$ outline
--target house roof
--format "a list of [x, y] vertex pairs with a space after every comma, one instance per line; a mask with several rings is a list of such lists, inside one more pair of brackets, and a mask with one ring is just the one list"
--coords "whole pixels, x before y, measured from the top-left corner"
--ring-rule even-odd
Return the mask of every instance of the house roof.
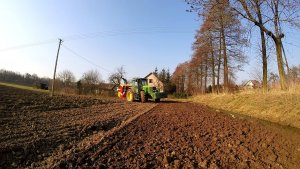
[[151, 75], [153, 74], [153, 76], [155, 76], [160, 83], [162, 83], [156, 75], [152, 72], [150, 73], [146, 76], [144, 77], [147, 78]]
[[152, 74], [155, 76], [153, 72], [150, 73], [144, 77], [146, 78], [150, 76]]
[[249, 84], [250, 82], [255, 86], [260, 86], [261, 84], [259, 81], [255, 80], [251, 80], [247, 81], [244, 85], [245, 86]]

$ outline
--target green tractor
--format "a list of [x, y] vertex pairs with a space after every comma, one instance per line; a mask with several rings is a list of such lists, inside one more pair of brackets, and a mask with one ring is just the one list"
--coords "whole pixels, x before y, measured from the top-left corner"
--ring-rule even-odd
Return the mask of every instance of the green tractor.
[[158, 102], [163, 98], [167, 98], [167, 94], [163, 92], [160, 92], [160, 90], [158, 88], [149, 86], [146, 78], [136, 78], [132, 80], [130, 84], [127, 84], [127, 82], [124, 78], [124, 82], [126, 82], [118, 88], [118, 97], [122, 98], [126, 98], [126, 100], [131, 102], [135, 100], [140, 100], [141, 102], [145, 102], [149, 100], [147, 99], [151, 99], [157, 102]]

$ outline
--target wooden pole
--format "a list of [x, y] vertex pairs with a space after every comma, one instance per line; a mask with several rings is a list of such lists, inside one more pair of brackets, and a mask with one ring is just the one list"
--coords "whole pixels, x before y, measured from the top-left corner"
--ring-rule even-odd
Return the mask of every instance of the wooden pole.
[[58, 59], [59, 54], [61, 45], [63, 41], [61, 40], [63, 39], [59, 39], [59, 44], [57, 53], [55, 65], [53, 78], [52, 87], [51, 96], [54, 96], [55, 84], [56, 71]]

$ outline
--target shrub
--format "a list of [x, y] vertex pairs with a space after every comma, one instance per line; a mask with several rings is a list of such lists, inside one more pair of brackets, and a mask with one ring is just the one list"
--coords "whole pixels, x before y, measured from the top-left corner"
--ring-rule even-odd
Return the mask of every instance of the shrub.
[[185, 99], [189, 96], [188, 95], [187, 93], [174, 93], [173, 96], [174, 98], [181, 99]]

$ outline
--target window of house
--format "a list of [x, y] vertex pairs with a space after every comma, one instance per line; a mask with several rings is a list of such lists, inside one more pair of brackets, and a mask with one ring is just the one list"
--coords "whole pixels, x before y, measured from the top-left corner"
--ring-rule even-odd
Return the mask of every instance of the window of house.
[[149, 79], [149, 83], [153, 83], [153, 79]]

